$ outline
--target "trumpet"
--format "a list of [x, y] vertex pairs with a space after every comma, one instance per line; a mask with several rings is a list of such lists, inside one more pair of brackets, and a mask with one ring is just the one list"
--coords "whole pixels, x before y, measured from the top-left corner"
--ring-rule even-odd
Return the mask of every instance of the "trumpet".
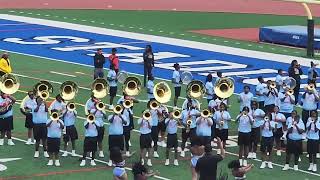
[[68, 103], [67, 108], [68, 111], [75, 111], [76, 110], [76, 106], [75, 103], [71, 102], [72, 103]]
[[91, 89], [93, 93], [96, 98], [100, 99], [104, 97], [108, 94], [109, 88], [109, 86], [106, 80], [102, 78], [99, 78], [95, 79], [93, 83], [91, 85]]
[[171, 90], [168, 84], [164, 82], [160, 82], [158, 83], [154, 86], [153, 93], [155, 98], [158, 102], [163, 104], [169, 102], [171, 97]]
[[234, 79], [225, 77], [224, 78], [220, 78], [215, 84], [214, 87], [214, 91], [217, 96], [224, 99], [228, 98], [233, 94], [234, 90]]
[[154, 110], [159, 108], [159, 103], [157, 101], [153, 100], [154, 101], [151, 101], [149, 105], [151, 110], [152, 108]]
[[310, 83], [311, 84], [309, 84], [304, 88], [307, 90], [313, 92], [316, 90], [315, 87], [315, 85]]
[[96, 105], [96, 109], [102, 111], [105, 109], [105, 104], [102, 102], [98, 102]]
[[121, 114], [121, 113], [123, 109], [121, 105], [118, 105], [114, 107], [113, 112], [118, 115]]
[[269, 85], [270, 89], [272, 89], [276, 88], [276, 82], [275, 81], [271, 81]]
[[201, 81], [195, 80], [191, 81], [187, 86], [187, 91], [188, 97], [198, 99], [200, 98], [205, 94], [206, 90], [204, 85]]
[[59, 113], [57, 112], [52, 112], [50, 118], [51, 120], [55, 121], [59, 120]]
[[148, 121], [151, 120], [151, 114], [149, 110], [145, 110], [143, 113], [143, 119], [148, 120]]
[[38, 93], [39, 97], [44, 100], [48, 99], [50, 95], [49, 91], [41, 91], [39, 92]]
[[18, 90], [20, 86], [19, 79], [15, 76], [11, 74], [5, 74], [1, 77], [0, 82], [0, 89], [3, 93], [8, 94], [14, 94], [17, 90], [18, 92]]
[[93, 114], [89, 114], [86, 119], [88, 123], [92, 124], [93, 123], [95, 122], [95, 116]]
[[64, 81], [60, 87], [60, 94], [63, 99], [69, 101], [67, 100], [71, 100], [74, 99], [78, 91], [78, 86], [75, 82], [69, 81], [65, 81], [65, 83]]
[[201, 113], [201, 117], [206, 118], [208, 118], [210, 115], [210, 111], [208, 109], [204, 109]]
[[292, 89], [288, 89], [286, 93], [290, 96], [294, 94], [294, 90]]
[[133, 105], [133, 101], [131, 100], [127, 100], [123, 101], [123, 107], [126, 108], [131, 108]]
[[181, 112], [178, 110], [174, 110], [173, 113], [173, 118], [176, 119], [180, 119], [181, 117]]
[[266, 122], [270, 120], [269, 117], [265, 116], [264, 118], [264, 122], [265, 120]]
[[123, 87], [123, 92], [129, 96], [135, 96], [139, 94], [141, 90], [141, 83], [139, 79], [135, 77], [127, 77], [125, 81]]
[[247, 116], [248, 114], [247, 110], [246, 112], [245, 110], [243, 113], [243, 116]]

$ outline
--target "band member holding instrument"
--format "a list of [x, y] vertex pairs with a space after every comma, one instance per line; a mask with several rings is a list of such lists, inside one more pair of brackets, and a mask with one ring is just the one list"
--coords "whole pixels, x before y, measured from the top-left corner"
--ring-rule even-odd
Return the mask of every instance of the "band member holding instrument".
[[294, 89], [295, 103], [296, 105], [298, 102], [299, 93], [300, 87], [301, 82], [300, 84], [301, 77], [299, 76], [303, 74], [302, 69], [301, 70], [300, 64], [298, 64], [297, 60], [293, 60], [291, 63], [291, 65], [288, 70], [289, 77], [291, 77], [295, 79], [296, 81], [296, 85]]
[[[285, 125], [286, 123], [286, 127], [288, 127], [289, 124], [292, 124], [293, 120], [295, 119], [298, 114], [296, 110], [293, 110], [291, 114], [287, 119]], [[285, 134], [282, 136], [286, 138], [287, 137], [287, 133], [288, 133], [287, 129], [283, 132]]]
[[264, 108], [265, 106], [265, 112], [270, 113], [272, 113], [274, 108], [276, 104], [276, 101], [278, 97], [278, 90], [276, 88], [272, 87], [274, 82], [273, 82], [270, 80], [268, 80], [267, 83], [267, 88], [265, 88], [265, 90], [263, 94], [265, 95]]
[[117, 53], [117, 49], [116, 48], [112, 48], [111, 53], [110, 57], [109, 55], [110, 67], [111, 65], [113, 66], [116, 73], [117, 75], [119, 71], [119, 57], [115, 54]]
[[228, 164], [228, 168], [231, 169], [232, 169], [232, 174], [235, 178], [237, 180], [244, 180], [246, 179], [246, 175], [245, 174], [249, 172], [254, 166], [253, 164], [250, 164], [244, 167], [242, 167], [240, 162], [238, 160], [234, 160], [232, 161]]
[[[122, 151], [124, 150], [123, 131], [123, 125], [126, 125], [127, 123], [128, 122], [124, 120], [123, 115], [121, 115], [122, 110], [121, 108], [118, 112], [117, 106], [116, 106], [113, 114], [108, 116], [108, 120], [110, 124], [109, 129], [109, 151], [111, 151], [111, 149], [116, 147], [120, 149]], [[112, 163], [110, 158], [108, 165], [112, 167]]]
[[309, 157], [309, 161], [310, 165], [309, 166], [308, 171], [311, 171], [316, 172], [317, 170], [316, 154], [319, 152], [319, 136], [320, 124], [317, 111], [312, 111], [307, 123], [306, 128], [308, 142], [307, 140], [307, 150]]
[[[97, 128], [98, 132], [97, 138], [97, 142], [99, 151], [99, 157], [104, 157], [103, 148], [103, 144], [102, 144], [104, 137], [105, 129], [104, 124], [104, 120], [107, 118], [106, 113], [104, 110], [99, 109], [96, 107], [90, 110], [90, 114], [94, 115]], [[98, 102], [97, 101], [96, 106], [98, 106]]]
[[294, 170], [297, 171], [298, 169], [298, 163], [299, 157], [302, 153], [302, 143], [303, 135], [302, 135], [305, 131], [305, 126], [299, 115], [298, 114], [288, 126], [288, 135], [286, 151], [286, 163], [283, 169], [281, 170], [288, 170], [289, 168], [289, 164], [292, 153], [294, 156]]
[[105, 58], [103, 54], [102, 55], [102, 50], [100, 47], [95, 54], [94, 59], [94, 79], [101, 78], [105, 77], [104, 76], [104, 69], [103, 69], [105, 62]]
[[213, 120], [209, 117], [209, 113], [208, 116], [204, 116], [202, 115], [196, 119], [196, 134], [199, 138], [202, 146], [203, 144], [205, 147], [208, 143], [209, 145], [211, 141], [211, 127], [213, 124]]
[[131, 119], [133, 119], [133, 113], [131, 107], [124, 107], [122, 113], [122, 117], [125, 122], [126, 120], [126, 124], [123, 124], [123, 133], [125, 144], [124, 142], [126, 151], [126, 156], [129, 157], [131, 156], [130, 152], [130, 148], [129, 144], [131, 136], [131, 127], [130, 122], [131, 124]]
[[11, 64], [9, 59], [9, 55], [8, 53], [4, 53], [1, 58], [0, 61], [0, 77], [7, 73], [11, 73], [12, 71]]
[[154, 81], [153, 83], [154, 79], [154, 78], [152, 75], [148, 77], [147, 88], [147, 94], [149, 101], [149, 102], [153, 100], [155, 100], [153, 92], [154, 86]]
[[63, 112], [64, 110], [65, 112], [66, 106], [66, 105], [63, 99], [59, 93], [55, 98], [55, 99], [50, 105], [48, 109], [50, 113], [51, 112], [55, 111], [59, 113], [59, 114]]
[[253, 123], [253, 119], [251, 115], [249, 115], [249, 107], [245, 106], [244, 108], [243, 106], [242, 112], [237, 116], [236, 121], [239, 122], [238, 129], [239, 133], [238, 135], [239, 157], [239, 161], [241, 166], [247, 166], [247, 158], [249, 150], [250, 139], [251, 131], [251, 127]]
[[37, 105], [33, 91], [29, 91], [27, 96], [24, 99], [21, 104], [20, 109], [21, 113], [25, 115], [26, 116], [25, 125], [25, 126], [28, 130], [28, 131], [27, 135], [28, 139], [26, 143], [28, 145], [34, 144], [33, 140], [32, 142], [32, 138], [33, 132], [32, 134], [33, 129], [32, 114], [32, 108], [36, 106]]
[[250, 87], [246, 85], [244, 87], [244, 92], [240, 93], [239, 96], [238, 102], [240, 103], [240, 112], [242, 111], [245, 106], [249, 108], [250, 110], [251, 108], [251, 102], [253, 99], [253, 95], [250, 91]]
[[311, 66], [308, 70], [308, 84], [313, 82], [317, 82], [316, 81], [320, 74], [319, 73], [317, 70], [316, 66], [319, 65], [314, 63], [315, 62], [311, 62]]
[[154, 56], [151, 45], [147, 45], [145, 49], [145, 52], [143, 53], [144, 67], [144, 87], [146, 87], [147, 77], [151, 76], [152, 74], [152, 70], [154, 66]]
[[96, 98], [93, 93], [92, 93], [90, 97], [90, 99], [88, 99], [85, 105], [86, 115], [90, 114], [91, 109], [95, 109], [95, 104], [100, 100]]
[[[228, 138], [228, 128], [229, 130], [228, 122], [231, 121], [231, 117], [228, 111], [226, 111], [226, 105], [223, 103], [221, 103], [220, 106], [219, 111], [216, 111], [213, 116], [213, 118], [216, 124], [216, 130], [215, 128], [216, 134], [216, 136], [220, 138], [222, 142], [223, 147], [225, 150], [226, 146], [226, 141]], [[217, 153], [222, 153], [218, 151]]]
[[[147, 151], [149, 156], [150, 155], [151, 145], [152, 141], [151, 132], [151, 124], [150, 119], [146, 119], [145, 117], [141, 117], [138, 121], [138, 124], [140, 128], [140, 159], [142, 164], [144, 165], [144, 159]], [[151, 167], [152, 165], [151, 161], [150, 156], [149, 157], [148, 155], [147, 165]]]
[[88, 120], [84, 122], [85, 132], [85, 137], [83, 147], [83, 156], [81, 161], [80, 166], [85, 166], [86, 162], [86, 157], [89, 152], [91, 152], [91, 160], [90, 164], [91, 166], [95, 166], [96, 164], [94, 160], [95, 158], [95, 154], [97, 150], [97, 141], [98, 131], [99, 125], [96, 124], [100, 122], [93, 121], [95, 120], [91, 121]]
[[110, 93], [109, 91], [110, 95], [109, 108], [111, 110], [113, 110], [114, 106], [113, 105], [114, 96], [115, 98], [117, 91], [117, 75], [113, 65], [110, 65], [110, 69], [107, 76], [108, 83], [109, 81]]
[[188, 109], [187, 106], [187, 105], [189, 102], [193, 104], [191, 105], [197, 108], [196, 109], [200, 110], [200, 104], [198, 100], [194, 99], [191, 98], [187, 96], [185, 101], [184, 101], [182, 106], [182, 110]]
[[160, 104], [158, 109], [160, 113], [157, 115], [159, 116], [158, 119], [159, 120], [158, 125], [158, 130], [160, 135], [159, 144], [160, 146], [165, 147], [166, 145], [165, 139], [166, 129], [165, 120], [168, 116], [168, 110], [165, 105], [161, 104]]
[[271, 114], [268, 114], [264, 117], [264, 121], [262, 122], [261, 129], [261, 143], [260, 150], [262, 153], [262, 162], [260, 168], [263, 169], [267, 166], [266, 165], [271, 169], [273, 168], [272, 163], [272, 152], [274, 139], [274, 135], [273, 130], [274, 132], [276, 122], [272, 121], [271, 120]]
[[192, 157], [190, 161], [190, 166], [192, 174], [192, 180], [198, 180], [198, 175], [195, 169], [197, 164], [197, 162], [204, 154], [204, 147], [205, 146], [201, 145], [199, 137], [196, 136], [194, 139], [194, 143], [190, 148], [190, 152], [191, 150]]
[[258, 108], [258, 104], [257, 101], [252, 101], [251, 106], [251, 111], [248, 113], [252, 116], [253, 120], [251, 135], [250, 139], [249, 150], [248, 159], [256, 159], [256, 157], [257, 147], [260, 141], [261, 132], [260, 127], [263, 123], [264, 122], [263, 119], [265, 116], [265, 112], [261, 109]]
[[13, 123], [13, 104], [14, 104], [16, 100], [13, 96], [0, 92], [1, 93], [0, 102], [0, 108], [5, 110], [1, 112], [0, 117], [0, 130], [1, 134], [0, 141], [0, 146], [4, 144], [4, 140], [5, 136], [6, 135], [8, 139], [8, 145], [12, 146], [15, 145], [12, 140], [11, 137], [11, 132], [14, 128]]
[[174, 165], [177, 166], [179, 165], [178, 160], [178, 149], [177, 151], [178, 146], [177, 129], [178, 123], [179, 125], [178, 120], [173, 118], [173, 112], [170, 112], [169, 115], [169, 117], [165, 119], [165, 123], [167, 128], [167, 133], [168, 131], [167, 138], [166, 155], [166, 159], [165, 164], [167, 167], [170, 163], [169, 156], [169, 152], [173, 147], [174, 149]]
[[284, 92], [283, 86], [284, 84], [284, 78], [285, 80], [284, 76], [284, 73], [282, 69], [278, 69], [278, 73], [275, 80], [277, 88], [277, 89], [279, 93]]
[[[150, 109], [151, 117], [151, 133], [153, 144], [153, 157], [155, 158], [159, 158], [158, 151], [157, 153], [158, 148], [159, 130], [159, 118], [161, 118], [162, 114], [162, 110], [159, 108], [155, 109]], [[150, 108], [150, 103], [148, 103], [148, 107]]]
[[44, 157], [49, 157], [48, 153], [47, 152], [47, 130], [46, 123], [48, 119], [48, 107], [45, 101], [39, 97], [38, 96], [36, 100], [37, 104], [32, 110], [32, 118], [34, 126], [33, 129], [34, 139], [36, 140], [35, 147], [35, 151], [34, 158], [38, 158], [39, 156], [39, 149], [40, 141], [41, 139], [43, 147], [44, 153]]
[[175, 89], [174, 106], [176, 109], [177, 107], [177, 102], [179, 95], [180, 97], [181, 87], [182, 82], [181, 78], [180, 69], [180, 65], [177, 63], [175, 63], [174, 66], [173, 66], [175, 70], [174, 70], [172, 78], [172, 82]]
[[183, 157], [185, 157], [185, 145], [189, 137], [192, 146], [193, 142], [194, 143], [193, 139], [196, 135], [196, 118], [200, 116], [200, 112], [193, 106], [191, 102], [188, 102], [187, 106], [188, 108], [182, 111], [181, 116], [183, 128], [182, 131], [182, 139], [181, 148], [181, 152], [180, 156]]
[[[71, 141], [72, 149], [72, 156], [76, 156], [75, 149], [75, 142], [78, 138], [78, 134], [77, 130], [75, 126], [75, 122], [77, 117], [77, 111], [75, 110], [70, 110], [67, 108], [64, 112], [62, 116], [63, 121], [65, 126], [65, 134], [63, 135], [64, 145], [64, 151], [65, 151], [62, 156], [65, 157], [69, 156], [68, 155], [67, 150], [68, 142]], [[68, 103], [67, 105], [69, 105]]]
[[256, 87], [255, 94], [256, 92], [257, 99], [259, 106], [260, 109], [265, 110], [264, 107], [265, 96], [264, 94], [265, 90], [267, 87], [267, 85], [266, 85], [264, 80], [262, 76], [259, 76], [258, 79], [259, 82], [257, 86]]
[[214, 99], [214, 90], [213, 79], [212, 74], [208, 74], [207, 77], [205, 86], [206, 90], [207, 100], [208, 103], [212, 100]]
[[293, 94], [292, 96], [289, 92], [290, 89], [285, 89], [285, 91], [284, 92], [280, 92], [279, 94], [280, 106], [280, 111], [287, 119], [290, 116], [292, 111], [293, 111], [295, 102], [295, 98]]
[[306, 88], [306, 89], [304, 93], [301, 98], [302, 110], [302, 119], [305, 124], [306, 124], [312, 110], [317, 110], [317, 102], [320, 100], [319, 95], [315, 88], [311, 89]]
[[272, 119], [270, 119], [276, 123], [275, 128], [274, 138], [275, 138], [277, 153], [276, 151], [277, 156], [281, 156], [281, 138], [283, 135], [283, 128], [282, 130], [283, 125], [286, 121], [286, 120], [285, 116], [281, 113], [279, 111], [279, 107], [275, 105], [274, 110], [271, 114], [272, 115]]
[[125, 169], [125, 160], [123, 159], [121, 151], [119, 147], [112, 147], [114, 148], [110, 149], [110, 160], [111, 160], [113, 165], [115, 166], [113, 170], [113, 179], [118, 180], [128, 180], [128, 176]]
[[60, 166], [59, 156], [60, 144], [61, 134], [63, 127], [64, 129], [64, 124], [59, 118], [57, 114], [55, 118], [53, 114], [52, 115], [48, 120], [46, 123], [47, 129], [47, 142], [49, 157], [50, 155], [49, 160], [47, 164], [47, 166], [52, 166], [53, 164], [53, 160], [55, 160], [54, 164], [56, 165], [54, 166]]

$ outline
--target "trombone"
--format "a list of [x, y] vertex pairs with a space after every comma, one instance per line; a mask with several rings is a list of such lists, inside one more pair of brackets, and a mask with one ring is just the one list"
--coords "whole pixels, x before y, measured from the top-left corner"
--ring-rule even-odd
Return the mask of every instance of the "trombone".
[[208, 118], [210, 115], [210, 111], [208, 109], [204, 109], [201, 113], [201, 117], [206, 118]]
[[50, 94], [48, 91], [40, 91], [42, 92], [38, 92], [38, 96], [42, 99], [45, 100], [49, 98]]
[[217, 96], [224, 99], [228, 98], [233, 94], [234, 90], [234, 79], [226, 77], [222, 78], [221, 78], [215, 83], [214, 87], [214, 91]]
[[66, 81], [62, 83], [60, 87], [60, 94], [63, 99], [67, 101], [70, 100], [74, 99], [76, 95], [78, 92], [78, 85], [74, 82], [70, 81]]
[[180, 110], [177, 109], [173, 111], [173, 118], [177, 120], [181, 118], [181, 114]]
[[87, 122], [91, 124], [95, 122], [95, 116], [93, 114], [89, 114], [86, 119]]
[[200, 98], [205, 94], [206, 90], [204, 85], [201, 81], [197, 80], [194, 80], [190, 82], [187, 86], [187, 91], [188, 97], [196, 99], [199, 99]]
[[149, 105], [150, 109], [155, 110], [159, 108], [159, 103], [155, 100], [151, 101], [150, 101]]
[[123, 104], [122, 104], [124, 108], [128, 108], [127, 109], [132, 107], [133, 105], [133, 101], [131, 100], [127, 100], [123, 101]]
[[70, 111], [75, 111], [76, 110], [76, 106], [75, 103], [71, 102], [67, 104], [67, 110]]
[[98, 102], [96, 105], [96, 109], [101, 111], [105, 110], [105, 104], [102, 102]]
[[114, 107], [113, 112], [118, 115], [121, 114], [121, 113], [123, 109], [121, 105], [118, 105]]
[[123, 86], [123, 91], [126, 95], [130, 96], [134, 96], [138, 95], [141, 91], [141, 83], [139, 79], [135, 77], [129, 77], [125, 79]]
[[98, 78], [96, 79], [95, 79], [93, 83], [91, 85], [91, 89], [93, 93], [96, 98], [100, 99], [106, 96], [109, 90], [109, 86], [106, 80], [102, 78]]
[[271, 81], [269, 85], [270, 89], [275, 89], [276, 87], [277, 86], [275, 81]]
[[158, 102], [162, 104], [169, 102], [171, 97], [171, 90], [169, 86], [166, 82], [160, 82], [158, 83], [154, 86], [153, 93], [156, 100]]
[[18, 92], [18, 90], [20, 86], [19, 79], [15, 76], [11, 74], [5, 74], [1, 77], [0, 82], [0, 89], [3, 93], [8, 94], [14, 94], [17, 90]]
[[142, 117], [144, 117], [142, 118], [148, 121], [151, 120], [151, 114], [149, 110], [145, 110], [143, 113]]
[[52, 112], [50, 118], [52, 121], [56, 121], [59, 120], [59, 113], [57, 112]]

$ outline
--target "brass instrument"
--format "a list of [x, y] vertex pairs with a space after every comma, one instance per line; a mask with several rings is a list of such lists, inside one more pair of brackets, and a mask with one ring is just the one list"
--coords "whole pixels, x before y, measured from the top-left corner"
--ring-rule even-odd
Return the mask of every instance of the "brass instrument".
[[76, 106], [75, 103], [71, 102], [72, 103], [68, 103], [67, 106], [67, 110], [70, 111], [75, 111], [76, 110]]
[[123, 85], [123, 91], [126, 95], [130, 96], [134, 96], [138, 95], [141, 91], [141, 83], [139, 79], [135, 77], [127, 77]]
[[286, 88], [290, 89], [294, 89], [296, 86], [296, 80], [294, 78], [290, 77], [289, 77], [285, 79], [284, 82], [283, 88], [286, 89]]
[[99, 102], [97, 103], [96, 104], [96, 109], [101, 111], [105, 110], [105, 104], [103, 102]]
[[153, 93], [156, 100], [158, 102], [163, 104], [169, 102], [171, 97], [171, 90], [169, 86], [166, 82], [160, 82], [158, 83], [154, 86]]
[[264, 119], [264, 121], [269, 121], [269, 117], [265, 116]]
[[307, 90], [313, 92], [316, 90], [315, 87], [315, 85], [313, 84], [309, 84], [304, 88]]
[[224, 124], [223, 113], [222, 111], [221, 113], [221, 119], [219, 123], [219, 130], [222, 130]]
[[151, 114], [149, 110], [145, 110], [143, 113], [143, 119], [148, 120], [148, 121], [151, 120]]
[[99, 99], [103, 98], [107, 95], [109, 90], [109, 86], [106, 80], [102, 78], [98, 78], [96, 79], [95, 79], [93, 83], [91, 85], [91, 89], [94, 95], [94, 97], [98, 98]]
[[52, 112], [50, 118], [51, 120], [55, 121], [59, 120], [59, 113], [57, 112]]
[[210, 111], [208, 109], [204, 109], [201, 113], [201, 117], [206, 118], [208, 118], [210, 115]]
[[187, 71], [186, 71], [182, 73], [181, 74], [181, 80], [183, 84], [188, 84], [192, 81], [193, 77], [191, 73]]
[[60, 87], [60, 94], [63, 99], [67, 101], [70, 100], [74, 99], [76, 95], [78, 92], [78, 85], [74, 82], [70, 81], [66, 81], [62, 83]]
[[290, 96], [294, 94], [294, 90], [292, 89], [288, 89], [286, 93]]
[[153, 109], [154, 110], [159, 108], [159, 103], [156, 101], [154, 100], [149, 103], [150, 109]]
[[244, 111], [243, 114], [243, 116], [248, 116], [248, 112], [246, 111]]
[[40, 93], [44, 91], [48, 93], [48, 95], [53, 92], [53, 88], [52, 84], [47, 81], [42, 81], [38, 82], [38, 83], [34, 85], [33, 89], [34, 93], [36, 96], [40, 96]]
[[123, 101], [123, 107], [126, 108], [131, 108], [133, 105], [133, 101], [131, 100], [127, 100]]
[[50, 94], [48, 91], [40, 91], [39, 93], [38, 91], [38, 95], [41, 99], [45, 100], [49, 98]]
[[95, 122], [95, 116], [93, 114], [89, 114], [87, 117], [86, 121], [87, 119], [87, 123], [88, 122], [91, 124]]
[[174, 110], [173, 113], [173, 118], [176, 119], [180, 119], [181, 117], [181, 112], [178, 110]]
[[234, 92], [234, 79], [225, 77], [224, 78], [220, 78], [215, 84], [214, 87], [214, 91], [217, 96], [224, 99], [229, 98]]
[[269, 85], [270, 88], [272, 89], [276, 88], [276, 82], [275, 81], [271, 81]]
[[116, 105], [113, 110], [114, 113], [118, 115], [121, 114], [121, 113], [123, 109], [121, 105]]
[[188, 97], [198, 99], [200, 98], [205, 94], [206, 90], [205, 86], [204, 85], [201, 81], [195, 80], [191, 81], [187, 86], [187, 91], [186, 89]]
[[15, 76], [11, 74], [4, 74], [0, 79], [0, 89], [3, 93], [8, 94], [14, 94], [17, 90], [18, 92], [18, 90], [20, 86], [19, 79]]
[[119, 83], [124, 83], [127, 78], [128, 78], [128, 74], [126, 72], [122, 71], [120, 71], [117, 75], [117, 79]]

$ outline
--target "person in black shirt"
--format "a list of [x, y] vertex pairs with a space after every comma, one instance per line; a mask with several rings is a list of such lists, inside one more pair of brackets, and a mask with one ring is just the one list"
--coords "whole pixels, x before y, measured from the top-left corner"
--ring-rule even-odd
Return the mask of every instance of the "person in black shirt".
[[103, 69], [105, 62], [105, 58], [103, 54], [102, 55], [102, 50], [100, 47], [95, 54], [94, 59], [94, 79], [101, 78], [105, 77], [104, 76], [104, 69]]
[[147, 77], [152, 76], [152, 70], [154, 66], [154, 54], [153, 54], [151, 45], [147, 45], [144, 54], [143, 52], [144, 66], [144, 87], [146, 87], [147, 79]]
[[212, 148], [210, 144], [206, 145], [205, 148], [205, 155], [198, 160], [196, 166], [196, 170], [200, 176], [199, 180], [216, 180], [217, 168], [217, 164], [224, 159], [225, 155], [225, 151], [224, 149], [220, 138], [217, 138], [217, 142], [219, 149], [220, 147], [221, 154], [219, 155], [212, 155]]
[[300, 87], [301, 82], [300, 84], [301, 77], [299, 76], [303, 74], [302, 69], [301, 70], [300, 64], [298, 64], [297, 60], [293, 60], [291, 63], [291, 65], [288, 70], [289, 76], [290, 77], [294, 78], [296, 81], [296, 85], [294, 89], [295, 103], [296, 104], [297, 104], [299, 99], [298, 100]]

